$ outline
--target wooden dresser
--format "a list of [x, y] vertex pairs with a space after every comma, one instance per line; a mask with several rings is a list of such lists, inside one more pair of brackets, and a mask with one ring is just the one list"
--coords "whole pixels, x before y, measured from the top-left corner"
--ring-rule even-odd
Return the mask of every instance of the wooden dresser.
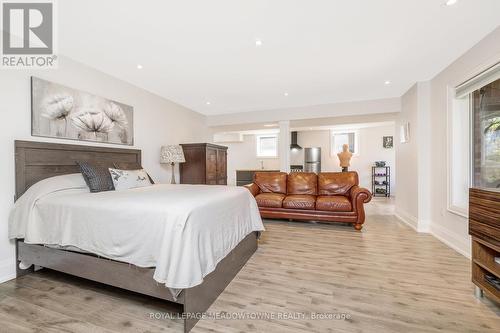
[[488, 190], [471, 188], [469, 194], [469, 232], [472, 237], [472, 281], [476, 286], [476, 296], [481, 297], [484, 290], [488, 296], [500, 303], [500, 287], [495, 285], [492, 281], [500, 281], [500, 192], [492, 190]]
[[180, 164], [180, 184], [197, 184], [220, 185], [227, 185], [227, 147], [208, 143], [196, 143], [192, 144], [181, 144], [184, 154], [186, 162]]

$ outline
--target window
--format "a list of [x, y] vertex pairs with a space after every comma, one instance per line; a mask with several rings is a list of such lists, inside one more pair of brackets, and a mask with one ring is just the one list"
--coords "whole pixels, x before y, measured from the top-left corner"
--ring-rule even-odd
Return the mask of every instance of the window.
[[492, 188], [496, 189], [500, 188], [500, 80], [497, 80], [475, 91], [471, 94], [472, 104], [472, 123], [473, 127], [472, 148], [473, 183], [475, 187], [488, 188]]
[[349, 151], [355, 155], [359, 154], [358, 143], [358, 131], [331, 131], [331, 156], [334, 156], [343, 151], [343, 145], [348, 143], [349, 147]]
[[448, 128], [447, 132], [448, 142], [448, 211], [467, 217], [468, 203], [468, 190], [469, 186], [491, 188], [500, 188], [500, 64], [496, 64], [455, 88], [449, 88], [448, 109]]
[[277, 134], [269, 134], [267, 135], [259, 135], [255, 138], [257, 138], [257, 157], [277, 157], [278, 155], [278, 138]]

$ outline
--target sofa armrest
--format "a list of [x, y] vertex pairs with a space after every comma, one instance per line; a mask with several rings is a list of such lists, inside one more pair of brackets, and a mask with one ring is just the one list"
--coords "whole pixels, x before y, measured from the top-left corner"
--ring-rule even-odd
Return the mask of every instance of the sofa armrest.
[[353, 207], [356, 207], [358, 202], [361, 204], [370, 202], [372, 197], [372, 194], [368, 189], [357, 186], [353, 186], [350, 190], [350, 196]]
[[356, 214], [356, 221], [354, 226], [356, 230], [361, 230], [363, 224], [365, 220], [365, 215], [364, 204], [370, 202], [372, 195], [370, 191], [364, 188], [357, 186], [353, 186], [350, 191], [350, 196], [353, 210]]
[[254, 197], [260, 193], [260, 189], [258, 185], [254, 183], [249, 183], [251, 184], [247, 184], [243, 186], [248, 189]]

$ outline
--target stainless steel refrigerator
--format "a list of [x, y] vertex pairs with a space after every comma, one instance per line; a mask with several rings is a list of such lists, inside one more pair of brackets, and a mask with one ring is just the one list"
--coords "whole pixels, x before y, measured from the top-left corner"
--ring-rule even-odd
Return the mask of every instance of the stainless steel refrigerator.
[[304, 166], [305, 172], [313, 172], [317, 173], [321, 172], [321, 148], [317, 147], [312, 147], [314, 148], [305, 148], [304, 151]]

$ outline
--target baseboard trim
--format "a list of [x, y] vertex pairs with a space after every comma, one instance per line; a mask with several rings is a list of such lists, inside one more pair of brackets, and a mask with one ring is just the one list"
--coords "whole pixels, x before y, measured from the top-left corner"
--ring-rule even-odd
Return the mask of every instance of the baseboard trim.
[[467, 238], [467, 240], [465, 240], [457, 234], [453, 233], [446, 229], [441, 226], [434, 224], [430, 224], [430, 233], [436, 238], [442, 242], [446, 245], [471, 260], [471, 240], [469, 235]]
[[2, 283], [13, 279], [16, 278], [16, 270], [14, 264], [14, 259], [10, 260], [9, 259], [1, 261], [0, 262], [0, 283]]
[[418, 232], [418, 219], [413, 216], [407, 213], [400, 210], [396, 210], [394, 214], [398, 219], [409, 226], [413, 229]]
[[421, 233], [430, 233], [430, 222], [431, 221], [427, 220], [420, 219], [418, 222], [417, 231]]

